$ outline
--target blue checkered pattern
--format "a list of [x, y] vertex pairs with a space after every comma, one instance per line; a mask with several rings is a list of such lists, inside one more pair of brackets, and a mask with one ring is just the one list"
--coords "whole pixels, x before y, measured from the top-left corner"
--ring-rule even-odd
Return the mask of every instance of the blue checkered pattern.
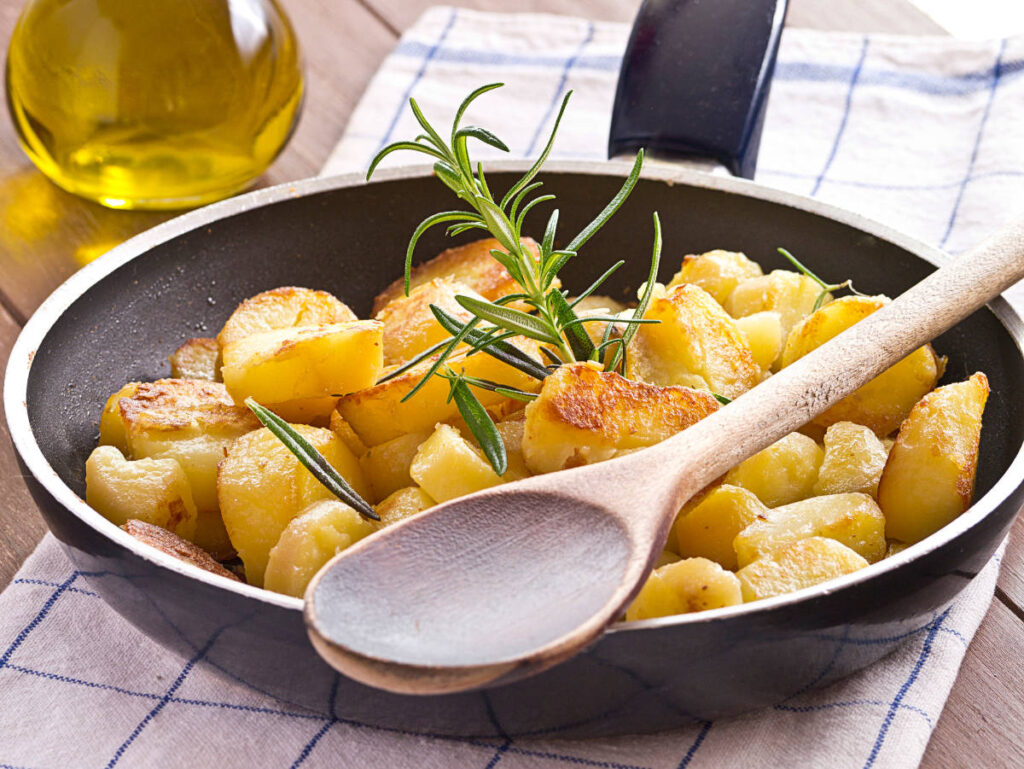
[[[766, 711], [667, 733], [571, 742], [547, 736], [466, 740], [381, 728], [338, 717], [335, 706], [336, 685], [327, 688], [321, 708], [282, 702], [216, 661], [231, 657], [224, 627], [203, 639], [185, 639], [192, 652], [186, 660], [169, 654], [113, 613], [90, 587], [114, 574], [77, 572], [49, 536], [0, 598], [0, 769], [175, 766], [552, 768], [564, 765], [658, 769], [690, 767], [906, 767], [918, 763], [969, 643], [991, 600], [998, 571], [998, 555], [950, 608], [899, 638], [821, 635], [820, 668], [789, 699]], [[917, 41], [789, 31], [785, 37], [766, 128], [758, 180], [853, 207], [953, 250], [965, 247], [1009, 216], [1024, 187], [1024, 105], [1024, 40], [1008, 40], [989, 45], [945, 40]], [[458, 98], [483, 81], [504, 80], [510, 86], [481, 102], [469, 120], [495, 126], [517, 156], [536, 153], [565, 88], [577, 91], [554, 154], [564, 158], [599, 158], [605, 145], [614, 83], [627, 30], [617, 25], [538, 15], [499, 16], [435, 7], [410, 30], [376, 75], [324, 173], [364, 169], [369, 158], [387, 141], [416, 134], [404, 105], [413, 94], [429, 113], [443, 117]], [[859, 646], [896, 643], [903, 645], [868, 671], [818, 690], [842, 656]]]

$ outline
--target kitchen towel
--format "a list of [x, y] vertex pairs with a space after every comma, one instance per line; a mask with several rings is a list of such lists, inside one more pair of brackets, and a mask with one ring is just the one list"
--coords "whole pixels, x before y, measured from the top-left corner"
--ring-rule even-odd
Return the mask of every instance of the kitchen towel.
[[[664, 769], [679, 767], [906, 767], [918, 764], [968, 646], [992, 599], [998, 571], [998, 554], [950, 608], [908, 636], [904, 645], [871, 668], [822, 690], [803, 693], [771, 709], [661, 734], [575, 741], [547, 739], [449, 740], [382, 729], [274, 700], [250, 682], [227, 678], [201, 654], [187, 660], [167, 653], [108, 608], [90, 587], [95, 577], [81, 575], [49, 535], [0, 597], [0, 768], [41, 769], [72, 767], [470, 767], [476, 769], [576, 766]], [[1007, 217], [1024, 188], [1024, 40], [983, 44], [940, 39], [868, 37], [790, 30], [784, 36], [762, 149], [758, 181], [830, 200], [891, 223], [950, 250], [962, 249]], [[411, 94], [440, 125], [465, 93], [483, 82], [506, 81], [509, 86], [485, 97], [468, 119], [495, 129], [517, 156], [533, 155], [541, 148], [563, 90], [576, 90], [553, 157], [602, 158], [617, 69], [628, 31], [625, 26], [543, 15], [499, 15], [434, 7], [407, 32], [369, 86], [325, 172], [361, 171], [380, 146], [418, 133], [405, 106]]]

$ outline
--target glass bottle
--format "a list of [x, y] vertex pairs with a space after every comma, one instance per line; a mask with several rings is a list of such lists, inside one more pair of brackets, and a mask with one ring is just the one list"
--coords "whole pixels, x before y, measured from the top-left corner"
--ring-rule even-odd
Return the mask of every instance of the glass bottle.
[[13, 34], [7, 58], [6, 82], [8, 105], [24, 150], [41, 171], [66, 190], [114, 208], [165, 209], [189, 207], [220, 199], [243, 189], [269, 166], [288, 140], [299, 115], [304, 87], [300, 54], [292, 26], [275, 0], [28, 0]]

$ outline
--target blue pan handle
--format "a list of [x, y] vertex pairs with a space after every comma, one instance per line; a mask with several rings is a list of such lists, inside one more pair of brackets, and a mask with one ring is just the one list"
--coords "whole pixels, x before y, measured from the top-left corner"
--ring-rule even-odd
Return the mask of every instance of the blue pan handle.
[[609, 142], [609, 157], [633, 152], [642, 147], [656, 157], [714, 159], [736, 176], [753, 178], [772, 75], [788, 0], [645, 0], [635, 21], [622, 64], [613, 110]]

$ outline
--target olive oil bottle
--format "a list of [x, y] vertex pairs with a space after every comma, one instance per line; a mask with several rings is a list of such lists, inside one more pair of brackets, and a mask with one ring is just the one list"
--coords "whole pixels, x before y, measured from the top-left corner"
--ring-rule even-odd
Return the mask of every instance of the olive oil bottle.
[[300, 54], [292, 26], [275, 0], [28, 0], [13, 34], [7, 58], [6, 82], [8, 105], [24, 150], [41, 171], [66, 190], [114, 208], [163, 209], [190, 207], [223, 198], [244, 188], [267, 168], [288, 140], [299, 115], [304, 87]]

